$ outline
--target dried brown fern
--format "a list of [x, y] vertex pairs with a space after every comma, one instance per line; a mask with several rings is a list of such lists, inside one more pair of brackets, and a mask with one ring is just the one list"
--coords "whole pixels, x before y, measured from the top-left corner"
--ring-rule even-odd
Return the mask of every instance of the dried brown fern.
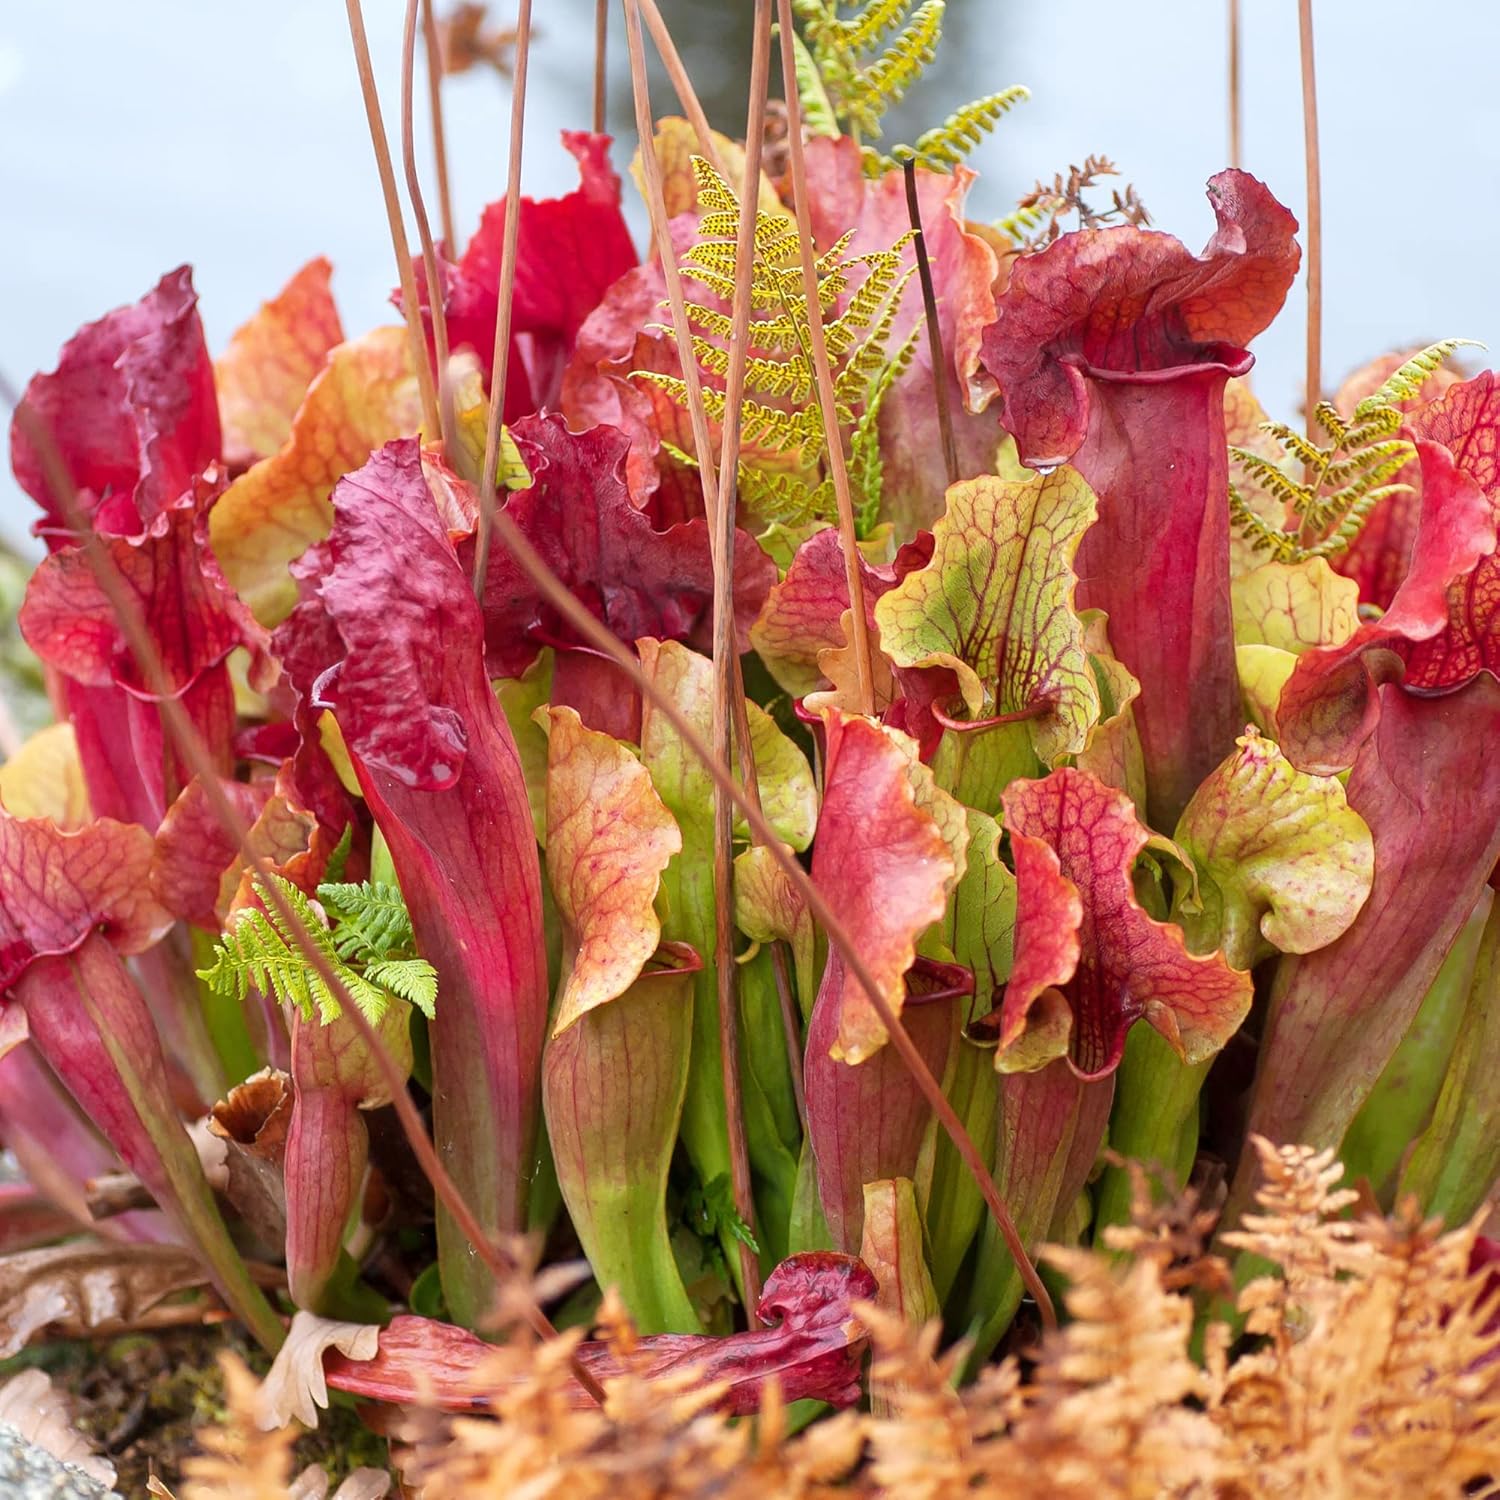
[[[874, 1306], [859, 1308], [873, 1347], [871, 1375], [887, 1403], [882, 1413], [844, 1413], [789, 1436], [788, 1413], [773, 1390], [755, 1423], [733, 1421], [712, 1408], [716, 1390], [695, 1387], [690, 1373], [654, 1381], [629, 1373], [608, 1383], [604, 1409], [573, 1407], [568, 1356], [578, 1334], [538, 1342], [508, 1308], [511, 1335], [495, 1349], [492, 1417], [408, 1417], [402, 1466], [408, 1488], [432, 1500], [491, 1494], [618, 1500], [715, 1495], [737, 1500], [846, 1495], [938, 1500], [993, 1493], [1011, 1500], [1274, 1500], [1320, 1494], [1347, 1500], [1495, 1495], [1500, 1468], [1500, 1313], [1486, 1275], [1469, 1271], [1478, 1223], [1447, 1232], [1406, 1208], [1390, 1219], [1345, 1217], [1353, 1203], [1330, 1153], [1257, 1144], [1264, 1176], [1257, 1209], [1225, 1243], [1267, 1264], [1238, 1300], [1246, 1331], [1235, 1349], [1227, 1325], [1211, 1324], [1195, 1345], [1195, 1293], [1215, 1298], [1227, 1288], [1227, 1265], [1203, 1249], [1214, 1215], [1193, 1195], [1157, 1204], [1144, 1174], [1136, 1173], [1133, 1224], [1107, 1231], [1105, 1250], [1052, 1250], [1047, 1259], [1067, 1281], [1065, 1326], [1043, 1341], [1027, 1378], [1014, 1357], [985, 1368], [967, 1388], [955, 1388], [965, 1349], [941, 1350], [937, 1326], [918, 1327]], [[183, 1500], [212, 1495], [284, 1500], [290, 1438], [256, 1433], [237, 1415], [250, 1409], [243, 1370], [230, 1371], [232, 1423], [191, 1466]], [[606, 1302], [600, 1328], [628, 1368], [635, 1336], [617, 1304]]]

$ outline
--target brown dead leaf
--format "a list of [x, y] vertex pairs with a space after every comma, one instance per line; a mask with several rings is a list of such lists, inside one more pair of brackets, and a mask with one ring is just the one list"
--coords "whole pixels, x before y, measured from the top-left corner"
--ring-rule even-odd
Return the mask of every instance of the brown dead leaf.
[[238, 1085], [212, 1109], [207, 1128], [224, 1144], [226, 1180], [222, 1192], [256, 1239], [268, 1252], [280, 1248], [285, 1242], [286, 1210], [283, 1164], [293, 1101], [289, 1075], [268, 1067]]
[[86, 1338], [139, 1326], [144, 1318], [174, 1294], [206, 1285], [209, 1275], [198, 1259], [179, 1247], [82, 1241], [0, 1257], [0, 1358], [9, 1357], [45, 1331], [69, 1338]]

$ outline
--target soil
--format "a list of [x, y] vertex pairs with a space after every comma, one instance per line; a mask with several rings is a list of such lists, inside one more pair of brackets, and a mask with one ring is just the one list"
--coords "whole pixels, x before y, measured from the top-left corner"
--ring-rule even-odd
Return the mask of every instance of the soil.
[[[124, 1336], [98, 1343], [51, 1343], [34, 1346], [12, 1360], [0, 1362], [0, 1379], [29, 1366], [41, 1367], [75, 1401], [81, 1430], [110, 1458], [118, 1470], [117, 1491], [129, 1500], [145, 1496], [148, 1479], [154, 1474], [174, 1489], [180, 1480], [182, 1460], [196, 1451], [195, 1433], [224, 1417], [222, 1377], [216, 1360], [223, 1350], [233, 1351], [259, 1375], [268, 1367], [268, 1358], [233, 1325]], [[354, 1467], [386, 1467], [386, 1443], [359, 1423], [358, 1417], [335, 1396], [335, 1405], [323, 1414], [317, 1431], [303, 1434], [294, 1450], [293, 1475], [314, 1462], [327, 1468], [334, 1488]]]

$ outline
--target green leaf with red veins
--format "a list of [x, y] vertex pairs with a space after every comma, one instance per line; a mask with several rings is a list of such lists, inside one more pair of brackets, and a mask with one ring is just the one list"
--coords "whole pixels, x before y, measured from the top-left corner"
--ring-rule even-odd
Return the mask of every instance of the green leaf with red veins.
[[607, 735], [587, 729], [571, 708], [551, 708], [547, 792], [547, 872], [565, 929], [564, 977], [555, 1009], [552, 1036], [558, 1036], [589, 1011], [625, 993], [657, 948], [662, 930], [653, 908], [663, 871], [683, 846], [678, 826], [653, 787], [649, 773], [625, 745]]
[[1219, 953], [1202, 958], [1188, 953], [1181, 928], [1152, 919], [1136, 901], [1131, 876], [1136, 857], [1151, 839], [1128, 797], [1081, 771], [1065, 767], [1042, 780], [1012, 783], [1002, 797], [1018, 884], [1015, 960], [1001, 1013], [999, 1068], [1031, 1070], [1065, 1054], [1080, 1078], [1099, 1078], [1113, 1071], [1123, 1051], [1126, 1032], [1137, 1019], [1146, 1018], [1187, 1062], [1199, 1062], [1220, 1048], [1243, 1020], [1251, 999], [1250, 975], [1231, 969]]
[[545, 648], [521, 677], [497, 679], [492, 683], [496, 697], [510, 727], [526, 784], [527, 794], [538, 842], [546, 847], [546, 798], [548, 743], [546, 732], [534, 716], [550, 700], [553, 677], [553, 652]]
[[1358, 590], [1356, 582], [1335, 573], [1324, 558], [1313, 557], [1297, 563], [1267, 562], [1231, 581], [1231, 597], [1236, 645], [1260, 644], [1278, 648], [1297, 655], [1311, 648], [1343, 645], [1358, 629]]
[[1307, 953], [1333, 942], [1349, 927], [1368, 897], [1374, 873], [1374, 844], [1367, 824], [1348, 804], [1339, 779], [1309, 775], [1294, 769], [1274, 743], [1251, 731], [1237, 741], [1237, 749], [1198, 789], [1179, 821], [1175, 839], [1192, 859], [1201, 880], [1200, 910], [1180, 897], [1173, 910], [1195, 952], [1220, 948], [1233, 968], [1246, 969], [1275, 952]]
[[1127, 792], [1138, 808], [1144, 812], [1146, 792], [1144, 755], [1134, 716], [1134, 705], [1140, 694], [1140, 683], [1113, 654], [1107, 636], [1107, 616], [1100, 610], [1086, 610], [1079, 617], [1084, 627], [1084, 644], [1089, 653], [1101, 702], [1098, 720], [1089, 731], [1083, 750], [1074, 756], [1072, 764], [1095, 775], [1101, 782]]
[[[916, 939], [944, 915], [949, 895], [963, 871], [962, 845], [968, 843], [964, 809], [933, 783], [930, 773], [916, 760], [908, 738], [862, 719], [833, 712], [827, 716], [824, 804], [813, 859], [812, 875], [850, 932], [891, 1010], [899, 1015], [905, 996], [904, 976], [916, 957]], [[853, 976], [844, 976], [834, 1056], [850, 1063], [861, 1063], [885, 1044], [888, 1032]]]
[[922, 1223], [912, 1179], [902, 1177], [877, 1180], [864, 1184], [864, 1214], [860, 1258], [873, 1273], [879, 1285], [875, 1304], [917, 1327], [938, 1316], [940, 1309], [927, 1264]]
[[1065, 466], [1023, 481], [985, 475], [949, 487], [945, 514], [935, 523], [933, 559], [885, 594], [875, 606], [883, 650], [900, 667], [949, 667], [956, 673], [971, 719], [1046, 709], [1031, 730], [1038, 755], [1046, 764], [1082, 750], [1100, 711], [1099, 694], [1084, 643], [1084, 628], [1072, 606], [1077, 582], [1072, 563], [1082, 537], [1097, 515], [1094, 493], [1075, 470]]
[[782, 939], [790, 945], [798, 995], [806, 1020], [816, 990], [815, 959], [816, 934], [812, 917], [804, 899], [764, 845], [744, 850], [735, 860], [734, 884], [736, 925], [752, 941], [761, 945]]

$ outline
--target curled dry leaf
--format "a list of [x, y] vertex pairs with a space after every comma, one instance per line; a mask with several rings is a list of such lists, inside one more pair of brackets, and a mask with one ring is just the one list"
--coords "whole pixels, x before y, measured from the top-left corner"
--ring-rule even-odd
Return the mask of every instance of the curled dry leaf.
[[78, 1468], [103, 1485], [112, 1487], [117, 1479], [113, 1465], [97, 1452], [75, 1426], [70, 1403], [42, 1370], [34, 1368], [23, 1371], [0, 1385], [0, 1421], [19, 1432], [24, 1439], [50, 1453], [54, 1458]]
[[206, 1285], [210, 1278], [202, 1263], [187, 1251], [174, 1247], [84, 1240], [0, 1257], [0, 1358], [10, 1357], [43, 1332], [78, 1339], [131, 1329], [167, 1299], [180, 1292]]
[[300, 1310], [295, 1314], [285, 1341], [259, 1390], [254, 1418], [261, 1431], [275, 1431], [294, 1419], [309, 1427], [317, 1427], [319, 1410], [329, 1405], [324, 1370], [324, 1355], [332, 1348], [354, 1361], [372, 1360], [378, 1352], [380, 1332], [379, 1326], [334, 1321]]
[[[637, 1340], [629, 1366], [630, 1373], [654, 1380], [691, 1369], [701, 1389], [723, 1383], [716, 1404], [732, 1414], [758, 1411], [767, 1383], [774, 1378], [786, 1400], [814, 1399], [845, 1407], [858, 1400], [865, 1334], [854, 1315], [854, 1303], [874, 1297], [877, 1284], [868, 1269], [853, 1256], [818, 1251], [789, 1257], [767, 1278], [757, 1310], [766, 1328], [722, 1337], [665, 1334]], [[326, 1364], [328, 1386], [372, 1399], [465, 1412], [487, 1408], [486, 1373], [494, 1348], [467, 1331], [425, 1318], [398, 1315], [379, 1335], [379, 1353], [363, 1360], [332, 1354]], [[627, 1372], [618, 1352], [609, 1341], [577, 1344], [576, 1355], [597, 1379], [606, 1382]], [[592, 1407], [592, 1397], [575, 1381], [568, 1386], [568, 1399], [576, 1407]]]

